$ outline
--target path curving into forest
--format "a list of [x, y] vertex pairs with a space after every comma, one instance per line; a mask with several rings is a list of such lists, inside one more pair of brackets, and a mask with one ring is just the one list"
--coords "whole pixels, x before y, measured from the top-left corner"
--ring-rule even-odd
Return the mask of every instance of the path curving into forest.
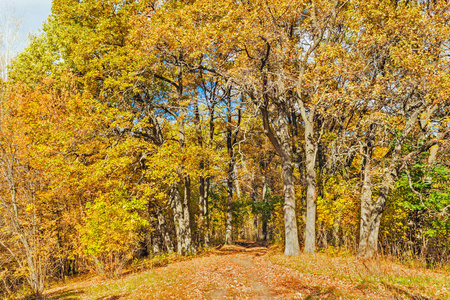
[[132, 273], [115, 280], [103, 280], [96, 277], [85, 280], [75, 281], [64, 286], [55, 287], [47, 292], [47, 299], [56, 300], [73, 300], [90, 299], [94, 300], [143, 299], [255, 299], [261, 300], [278, 299], [346, 299], [345, 295], [350, 291], [355, 299], [387, 299], [382, 295], [360, 290], [350, 284], [338, 280], [311, 274], [305, 274], [272, 262], [269, 256], [271, 251], [262, 243], [243, 242], [239, 245], [225, 246], [215, 249], [195, 258], [137, 273]]

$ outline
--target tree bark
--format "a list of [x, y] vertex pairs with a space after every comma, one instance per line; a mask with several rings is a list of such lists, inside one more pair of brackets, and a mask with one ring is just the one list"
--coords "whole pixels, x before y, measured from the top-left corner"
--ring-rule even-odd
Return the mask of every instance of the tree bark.
[[[262, 235], [263, 241], [266, 241], [267, 239], [267, 215], [265, 211], [263, 211], [262, 214], [261, 218], [262, 226]], [[267, 184], [266, 181], [266, 177], [263, 173], [262, 178], [262, 194], [261, 198], [263, 204], [264, 203], [266, 202]]]
[[[173, 183], [171, 193], [172, 207], [174, 207], [174, 211], [175, 225], [178, 229], [177, 239], [180, 241], [176, 242], [178, 246], [177, 250], [178, 254], [188, 255], [196, 253], [192, 240], [190, 213], [191, 191], [191, 181], [189, 175], [182, 175], [183, 177], [184, 188], [183, 199], [181, 199], [178, 188], [180, 184], [176, 183]], [[179, 113], [177, 119], [179, 144], [182, 151], [186, 148], [185, 125], [186, 108], [183, 107], [179, 109]], [[182, 73], [180, 69], [178, 80], [178, 95], [180, 104], [183, 98]], [[182, 170], [180, 174], [183, 174]]]
[[295, 207], [295, 192], [293, 178], [293, 171], [291, 157], [288, 155], [284, 155], [282, 158], [282, 176], [284, 188], [284, 195], [285, 201], [284, 208], [285, 230], [285, 255], [289, 256], [300, 255], [300, 249], [298, 239], [298, 234], [296, 214]]
[[229, 165], [227, 177], [227, 201], [226, 222], [226, 230], [225, 243], [229, 245], [230, 244], [232, 244], [232, 208], [233, 186], [233, 162], [230, 162]]
[[163, 243], [168, 253], [172, 253], [174, 249], [172, 241], [168, 232], [167, 227], [166, 221], [162, 213], [158, 209], [157, 216], [157, 224], [160, 235]]
[[[204, 176], [199, 176], [199, 199], [198, 203], [199, 211], [199, 216], [197, 226], [197, 241], [198, 245], [208, 246], [209, 241], [207, 237], [207, 211], [205, 203], [207, 202], [208, 195], [207, 190], [207, 181]], [[203, 148], [203, 137], [200, 116], [198, 104], [198, 99], [195, 99], [194, 104], [195, 124], [196, 128], [197, 142], [199, 147]], [[202, 160], [199, 165], [200, 170], [205, 170], [205, 162]]]
[[315, 110], [311, 109], [308, 116], [302, 100], [299, 100], [301, 115], [304, 121], [305, 139], [306, 182], [306, 200], [307, 204], [305, 234], [305, 244], [304, 253], [315, 253], [315, 232], [316, 210], [316, 203], [315, 199], [316, 187], [316, 170], [315, 170], [317, 150], [318, 148], [314, 139], [314, 126]]
[[369, 240], [372, 225], [371, 222], [373, 200], [372, 197], [372, 187], [371, 168], [370, 163], [366, 163], [364, 167], [364, 177], [360, 200], [361, 202], [360, 230], [358, 250], [358, 256], [365, 257], [371, 257], [376, 251], [376, 246], [374, 250], [373, 237]]
[[278, 139], [274, 134], [270, 127], [268, 112], [265, 108], [261, 109], [263, 116], [263, 123], [265, 131], [281, 158], [283, 187], [284, 201], [285, 199], [284, 207], [285, 233], [285, 255], [290, 256], [301, 255], [298, 238], [298, 234], [296, 214], [295, 191], [293, 177], [292, 156], [289, 135], [289, 129], [288, 125], [286, 107], [280, 107], [279, 112], [279, 124], [277, 133]]
[[234, 146], [232, 124], [232, 105], [231, 101], [230, 90], [228, 90], [227, 103], [227, 120], [226, 141], [229, 160], [227, 174], [227, 200], [226, 223], [226, 229], [225, 244], [232, 244], [232, 211], [233, 189], [234, 177], [235, 159]]
[[306, 137], [305, 141], [306, 157], [306, 178], [307, 190], [306, 194], [307, 208], [305, 233], [305, 244], [304, 253], [315, 253], [315, 231], [316, 209], [315, 195], [316, 189], [315, 181], [316, 177], [315, 165], [316, 155], [315, 146], [313, 140], [313, 133], [312, 124], [307, 124], [305, 121], [305, 133]]
[[[431, 147], [437, 143], [436, 139], [429, 141], [402, 159], [401, 154], [403, 146], [409, 134], [413, 129], [415, 124], [419, 121], [419, 117], [425, 107], [422, 105], [415, 109], [407, 120], [399, 137], [396, 138], [396, 143], [394, 147], [387, 167], [382, 175], [382, 181], [376, 202], [372, 204], [372, 199], [371, 195], [372, 185], [370, 181], [370, 161], [366, 161], [364, 176], [364, 183], [361, 198], [361, 219], [360, 240], [358, 250], [358, 255], [365, 258], [370, 258], [377, 254], [378, 237], [382, 214], [383, 214], [391, 187], [397, 177], [397, 174], [401, 166], [401, 162], [405, 163]], [[372, 147], [371, 142], [366, 144], [368, 149], [365, 153], [370, 153]], [[372, 135], [374, 135], [375, 126], [372, 124], [370, 130], [373, 131]], [[370, 200], [369, 197], [369, 185], [370, 187]], [[366, 158], [370, 160], [370, 155]], [[363, 217], [365, 223], [363, 225]]]
[[181, 255], [185, 255], [192, 254], [196, 252], [193, 246], [189, 215], [189, 210], [186, 206], [186, 202], [182, 200], [179, 191], [179, 186], [178, 182], [174, 182], [171, 187], [170, 194], [170, 200], [173, 211], [174, 220], [177, 239], [177, 253]]

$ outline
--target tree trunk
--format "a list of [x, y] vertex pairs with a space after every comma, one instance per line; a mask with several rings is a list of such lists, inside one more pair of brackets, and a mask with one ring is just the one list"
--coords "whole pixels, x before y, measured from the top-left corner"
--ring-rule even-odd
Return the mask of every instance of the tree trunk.
[[231, 100], [229, 100], [228, 107], [228, 124], [226, 140], [228, 153], [230, 161], [229, 160], [227, 175], [227, 201], [226, 224], [226, 229], [225, 244], [232, 244], [232, 210], [233, 188], [234, 178], [235, 158], [233, 146], [232, 133], [231, 124], [232, 120], [231, 111]]
[[284, 208], [285, 230], [285, 255], [289, 256], [300, 255], [300, 250], [298, 238], [298, 233], [296, 213], [295, 191], [293, 177], [293, 172], [291, 150], [287, 120], [287, 116], [285, 116], [280, 118], [279, 136], [281, 143], [281, 147], [283, 154], [281, 158], [282, 168], [282, 176], [284, 188], [284, 193], [285, 203]]
[[361, 193], [361, 205], [360, 228], [360, 233], [358, 251], [358, 256], [365, 257], [370, 257], [376, 252], [376, 248], [373, 250], [373, 238], [369, 240], [372, 224], [371, 226], [372, 206], [373, 206], [372, 191], [371, 168], [370, 163], [366, 163], [364, 167], [364, 179], [362, 188]]
[[170, 192], [170, 200], [173, 211], [174, 220], [177, 239], [177, 253], [181, 255], [185, 255], [195, 253], [195, 248], [193, 247], [192, 240], [189, 215], [189, 210], [186, 206], [186, 202], [182, 200], [179, 191], [179, 186], [178, 182], [173, 182]]
[[158, 228], [160, 235], [160, 236], [165, 247], [169, 254], [170, 253], [174, 251], [174, 249], [173, 244], [167, 229], [167, 227], [165, 219], [162, 213], [158, 210], [157, 215], [157, 220]]
[[257, 201], [257, 186], [255, 176], [255, 170], [254, 170], [251, 175], [251, 201], [253, 205], [254, 209], [253, 210], [253, 228], [252, 239], [257, 240], [259, 239], [259, 224], [258, 220]]
[[284, 208], [285, 230], [285, 255], [290, 256], [296, 255], [300, 255], [300, 249], [298, 239], [297, 221], [296, 217], [295, 206], [295, 192], [293, 180], [293, 176], [292, 163], [289, 156], [284, 156], [282, 159], [282, 176], [284, 188], [284, 193], [285, 203]]
[[239, 174], [236, 162], [234, 164], [234, 180], [235, 184], [236, 194], [238, 201], [241, 201], [241, 193], [239, 179]]
[[[262, 237], [263, 241], [266, 241], [267, 239], [267, 216], [268, 218], [266, 211], [263, 211], [262, 214], [261, 218], [262, 228]], [[263, 188], [262, 186], [262, 203], [265, 203], [266, 201], [267, 186], [265, 174], [262, 177]]]
[[205, 187], [202, 207], [203, 207], [202, 211], [204, 220], [204, 230], [205, 228], [204, 237], [204, 247], [208, 247], [210, 241], [209, 220], [209, 207], [208, 203], [209, 195], [210, 182], [210, 178], [206, 178], [205, 181]]
[[306, 216], [305, 239], [305, 244], [304, 253], [315, 253], [315, 232], [316, 210], [315, 194], [316, 190], [316, 183], [315, 185], [316, 175], [315, 165], [316, 159], [317, 147], [314, 140], [314, 125], [312, 116], [308, 116], [310, 117], [305, 118], [305, 142], [306, 164], [306, 195], [307, 209]]
[[230, 244], [232, 244], [232, 208], [233, 186], [233, 162], [230, 162], [229, 165], [227, 180], [227, 202], [226, 223], [226, 230], [225, 243], [229, 245]]
[[[379, 230], [381, 222], [381, 218], [385, 208], [390, 187], [394, 181], [394, 177], [390, 174], [386, 174], [384, 178], [381, 186], [379, 191], [379, 195], [376, 202], [368, 208], [368, 213], [365, 213], [368, 217], [365, 217], [367, 223], [365, 224], [364, 231], [360, 230], [360, 242], [358, 252], [358, 256], [365, 258], [371, 258], [376, 255], [378, 248], [378, 240]], [[373, 201], [368, 199], [367, 199], [367, 201]], [[370, 191], [370, 196], [372, 194]]]
[[[292, 157], [292, 150], [290, 144], [288, 120], [286, 106], [279, 107], [279, 125], [276, 137], [270, 126], [269, 117], [267, 107], [261, 107], [261, 111], [263, 119], [263, 124], [265, 132], [274, 147], [281, 158], [282, 175], [283, 185], [283, 191], [285, 203], [284, 208], [285, 234], [285, 255], [290, 256], [301, 255], [298, 238], [298, 232], [295, 205], [295, 192], [293, 176]], [[267, 96], [264, 103], [268, 103]]]
[[[175, 210], [178, 217], [179, 223], [177, 224], [179, 228], [177, 238], [182, 239], [178, 243], [180, 247], [176, 250], [180, 254], [191, 254], [196, 252], [192, 242], [190, 213], [191, 181], [189, 175], [183, 177], [184, 191], [183, 200], [181, 200], [178, 189], [178, 184], [174, 184], [171, 192], [175, 208], [174, 213], [175, 216]], [[187, 109], [184, 107], [180, 107], [177, 119], [179, 143], [183, 152], [186, 147], [185, 122], [185, 117], [187, 114]], [[178, 94], [179, 102], [181, 103], [183, 99], [183, 95], [182, 72], [180, 67], [180, 72], [178, 78]]]
[[[206, 237], [207, 233], [206, 223], [207, 215], [206, 216], [207, 211], [205, 208], [205, 202], [207, 201], [206, 182], [205, 178], [202, 176], [200, 176], [199, 181], [199, 199], [198, 203], [199, 211], [199, 216], [197, 226], [197, 240], [198, 245], [202, 245], [207, 246], [208, 242]], [[199, 147], [203, 148], [203, 139], [201, 123], [199, 109], [198, 104], [198, 100], [199, 99], [195, 98], [194, 105], [195, 122], [196, 128], [197, 142]], [[205, 169], [205, 162], [202, 160], [199, 165], [201, 171]]]
[[[396, 178], [401, 158], [401, 151], [406, 139], [418, 121], [420, 113], [424, 110], [423, 105], [415, 109], [406, 122], [400, 136], [395, 138], [396, 142], [390, 160], [390, 162], [383, 175], [381, 175], [382, 181], [379, 191], [378, 197], [376, 202], [372, 204], [372, 185], [370, 177], [370, 161], [373, 137], [375, 133], [376, 125], [372, 124], [369, 130], [368, 142], [366, 146], [367, 160], [364, 167], [364, 181], [361, 199], [361, 218], [360, 241], [358, 251], [358, 255], [365, 258], [372, 258], [377, 252], [379, 228], [380, 228], [381, 218], [385, 208], [390, 189]], [[416, 150], [409, 154], [411, 160], [416, 155], [423, 151], [427, 150], [435, 144], [432, 143], [423, 145], [424, 149], [420, 150]]]
[[232, 244], [232, 208], [233, 190], [233, 186], [235, 181], [236, 157], [234, 149], [234, 145], [236, 144], [237, 138], [239, 132], [239, 128], [241, 120], [241, 106], [237, 108], [238, 115], [237, 116], [236, 129], [234, 130], [232, 129], [233, 123], [233, 110], [231, 94], [231, 88], [229, 88], [227, 92], [227, 128], [226, 139], [227, 147], [229, 158], [229, 162], [227, 176], [227, 204], [226, 227], [226, 231], [225, 244]]

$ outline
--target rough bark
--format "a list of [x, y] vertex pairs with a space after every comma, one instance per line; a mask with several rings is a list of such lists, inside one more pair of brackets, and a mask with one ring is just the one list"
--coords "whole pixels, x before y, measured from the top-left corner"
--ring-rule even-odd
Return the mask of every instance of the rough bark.
[[296, 214], [295, 207], [295, 192], [293, 178], [293, 173], [291, 157], [287, 155], [282, 157], [282, 176], [284, 188], [284, 197], [285, 201], [284, 208], [285, 230], [285, 255], [289, 256], [300, 255], [300, 249], [298, 239], [298, 234]]
[[158, 230], [160, 234], [162, 241], [168, 253], [170, 253], [174, 251], [174, 247], [168, 231], [167, 229], [167, 225], [164, 217], [162, 213], [158, 209], [157, 216], [157, 222]]
[[[396, 143], [391, 153], [389, 164], [382, 175], [382, 182], [379, 189], [377, 200], [373, 203], [372, 197], [368, 197], [369, 192], [368, 188], [372, 189], [372, 186], [366, 177], [370, 177], [370, 167], [365, 166], [364, 183], [361, 198], [361, 221], [360, 238], [358, 250], [358, 255], [365, 258], [370, 258], [376, 255], [377, 251], [379, 229], [383, 212], [384, 212], [390, 189], [397, 177], [400, 168], [405, 164], [414, 159], [420, 154], [439, 143], [439, 141], [447, 136], [450, 132], [439, 133], [436, 138], [425, 143], [414, 151], [403, 157], [401, 152], [404, 144], [414, 127], [420, 121], [419, 117], [425, 107], [422, 105], [416, 108], [409, 117], [406, 122], [400, 136], [396, 138]], [[367, 147], [370, 149], [371, 145], [367, 143]], [[364, 188], [368, 190], [364, 194]], [[366, 224], [363, 224], [363, 219]]]
[[[263, 210], [263, 213], [261, 217], [262, 227], [262, 238], [265, 242], [267, 239], [267, 217], [265, 212]], [[266, 202], [267, 187], [266, 178], [266, 177], [263, 173], [262, 178], [262, 184], [263, 184], [262, 188], [262, 192], [261, 199], [263, 203]]]
[[313, 108], [307, 115], [303, 102], [299, 99], [300, 107], [300, 111], [304, 122], [305, 138], [306, 183], [306, 200], [307, 204], [305, 234], [305, 244], [304, 253], [315, 253], [315, 232], [316, 210], [316, 203], [315, 199], [316, 195], [316, 175], [315, 166], [316, 164], [317, 144], [314, 139], [314, 124], [315, 112]]
[[227, 136], [227, 142], [228, 150], [230, 158], [230, 161], [228, 165], [227, 178], [227, 200], [226, 223], [226, 229], [225, 244], [232, 244], [232, 205], [233, 205], [232, 201], [233, 197], [234, 169], [234, 153], [233, 148], [231, 144], [232, 143], [231, 138], [231, 131], [229, 136]]
[[[192, 236], [190, 214], [191, 190], [191, 181], [189, 175], [185, 175], [182, 180], [184, 187], [183, 199], [181, 199], [179, 191], [179, 183], [175, 182], [172, 184], [171, 193], [171, 200], [174, 211], [174, 216], [177, 234], [177, 253], [186, 255], [196, 253], [194, 245], [193, 246]], [[177, 118], [179, 145], [183, 151], [186, 147], [185, 122], [185, 117], [187, 113], [186, 108], [183, 107], [179, 109]], [[180, 67], [177, 87], [179, 102], [182, 103], [183, 95], [182, 72]]]
[[226, 223], [226, 227], [225, 244], [232, 244], [232, 209], [233, 189], [234, 177], [235, 159], [234, 146], [232, 124], [232, 105], [231, 101], [230, 90], [228, 90], [227, 103], [227, 123], [226, 138], [227, 150], [229, 158], [228, 168], [227, 173], [227, 200]]
[[[255, 170], [251, 175], [251, 200], [254, 206], [255, 207], [256, 207], [257, 201], [257, 187], [255, 175]], [[254, 240], [258, 240], [259, 238], [259, 224], [258, 215], [256, 210], [254, 210], [254, 216], [253, 224], [254, 230], [252, 235]]]
[[239, 180], [239, 174], [237, 165], [235, 162], [234, 167], [234, 180], [235, 184], [236, 194], [238, 201], [241, 201], [241, 192]]
[[228, 244], [232, 244], [232, 208], [233, 186], [233, 163], [230, 162], [227, 177], [227, 202], [226, 223], [226, 230], [225, 243]]
[[195, 248], [193, 247], [190, 223], [189, 221], [188, 214], [186, 216], [186, 212], [188, 212], [188, 208], [185, 208], [186, 204], [181, 198], [179, 191], [179, 186], [178, 182], [174, 182], [171, 187], [170, 192], [170, 200], [173, 212], [174, 221], [175, 225], [175, 230], [177, 238], [177, 254], [183, 255], [195, 253]]
[[277, 138], [270, 127], [268, 111], [264, 107], [261, 111], [263, 115], [263, 123], [265, 132], [268, 136], [270, 141], [277, 151], [281, 158], [281, 174], [283, 182], [284, 206], [284, 219], [285, 241], [285, 247], [284, 254], [289, 256], [294, 255], [300, 255], [300, 248], [298, 240], [297, 218], [295, 208], [295, 198], [294, 179], [292, 165], [292, 151], [289, 136], [289, 125], [287, 119], [288, 117], [286, 107], [280, 107], [279, 112], [279, 121], [277, 133]]
[[292, 155], [289, 136], [288, 117], [285, 106], [279, 109], [279, 124], [276, 137], [270, 126], [269, 117], [266, 107], [262, 107], [261, 110], [263, 118], [263, 123], [266, 134], [277, 152], [281, 158], [284, 202], [285, 240], [285, 255], [289, 256], [300, 255], [300, 250], [298, 238], [298, 234], [295, 204], [295, 193], [293, 177], [292, 159]]
[[[371, 168], [369, 163], [366, 163], [364, 167], [364, 177], [360, 200], [361, 202], [360, 230], [359, 242], [358, 249], [358, 255], [362, 257], [369, 256], [373, 255], [373, 254], [376, 249], [373, 249], [373, 244], [369, 245], [369, 237], [371, 229], [371, 220], [373, 200], [372, 197], [372, 187]], [[373, 240], [370, 241], [373, 243]]]
[[[206, 238], [207, 234], [207, 229], [206, 225], [207, 215], [207, 211], [205, 208], [205, 204], [208, 195], [206, 189], [207, 182], [204, 176], [199, 176], [199, 199], [198, 201], [199, 213], [197, 225], [197, 243], [200, 245], [208, 246], [209, 240]], [[200, 116], [198, 104], [198, 99], [195, 99], [194, 104], [195, 125], [196, 129], [197, 141], [199, 147], [203, 148], [203, 137], [200, 119]], [[205, 170], [205, 162], [201, 161], [199, 165], [200, 170]]]

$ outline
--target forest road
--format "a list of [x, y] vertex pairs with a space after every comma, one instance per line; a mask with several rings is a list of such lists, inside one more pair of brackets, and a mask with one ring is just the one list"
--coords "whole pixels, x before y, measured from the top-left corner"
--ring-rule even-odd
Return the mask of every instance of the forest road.
[[119, 300], [174, 299], [178, 300], [197, 299], [211, 300], [218, 299], [260, 300], [279, 299], [347, 299], [345, 295], [348, 291], [352, 292], [353, 298], [360, 299], [388, 299], [384, 296], [370, 291], [361, 291], [352, 284], [340, 281], [326, 276], [303, 273], [276, 263], [271, 257], [272, 253], [276, 257], [278, 252], [270, 251], [264, 244], [248, 242], [238, 242], [234, 245], [226, 245], [206, 252], [190, 259], [135, 273], [130, 273], [119, 278], [106, 280], [96, 277], [85, 280], [75, 280], [65, 285], [61, 285], [47, 291], [45, 299], [56, 300]]
[[250, 299], [268, 300], [275, 299], [275, 293], [270, 288], [268, 284], [260, 277], [261, 271], [255, 263], [256, 258], [266, 254], [268, 248], [262, 247], [254, 247], [243, 248], [235, 246], [230, 247], [224, 246], [219, 251], [225, 255], [218, 259], [217, 263], [222, 265], [221, 269], [217, 264], [213, 271], [219, 273], [221, 278], [218, 277], [217, 286], [206, 294], [207, 298], [214, 299], [220, 299], [235, 298], [241, 296], [245, 296]]
[[209, 256], [193, 260], [186, 264], [194, 265], [192, 272], [185, 279], [197, 288], [190, 290], [185, 290], [186, 299], [247, 299], [252, 300], [287, 299], [347, 299], [345, 292], [350, 290], [354, 299], [391, 299], [385, 295], [376, 294], [371, 291], [362, 291], [350, 284], [324, 276], [303, 273], [283, 266], [272, 261], [270, 257], [271, 253], [263, 244], [254, 242], [240, 242], [231, 246], [225, 245], [210, 252]]
[[[268, 251], [267, 247], [260, 243], [243, 242], [238, 245], [229, 246], [225, 245], [213, 252], [209, 259], [208, 263], [198, 264], [196, 268], [196, 272], [192, 276], [191, 281], [200, 283], [201, 288], [202, 294], [199, 298], [208, 299], [255, 299], [259, 300], [282, 299], [304, 299], [303, 286], [298, 280], [298, 272], [288, 269], [272, 263], [265, 257]], [[209, 281], [206, 285], [202, 284], [205, 280]]]

